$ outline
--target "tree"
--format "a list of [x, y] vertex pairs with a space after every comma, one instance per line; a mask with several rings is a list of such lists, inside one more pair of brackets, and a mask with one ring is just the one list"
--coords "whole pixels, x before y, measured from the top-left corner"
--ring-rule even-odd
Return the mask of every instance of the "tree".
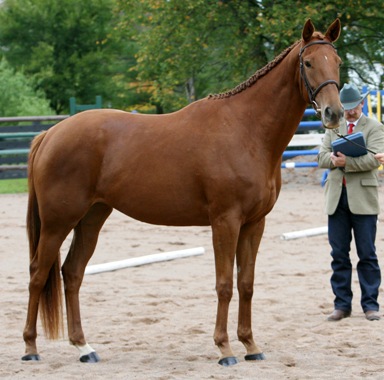
[[0, 62], [0, 82], [2, 86], [2, 90], [0, 93], [0, 117], [11, 116], [25, 116], [48, 115], [54, 114], [53, 110], [49, 107], [49, 102], [42, 91], [36, 92], [33, 87], [33, 83], [20, 72], [15, 72], [3, 58]]
[[[256, 16], [259, 8], [256, 1], [239, 2], [241, 1], [228, 2], [212, 0], [178, 1], [174, 0], [164, 1], [153, 0], [129, 1], [119, 1], [119, 8], [123, 13], [121, 27], [137, 42], [137, 63], [138, 81], [152, 93], [152, 100], [166, 111], [179, 108], [189, 102], [205, 96], [212, 92], [229, 88], [253, 72], [255, 64], [266, 64], [266, 58], [250, 40], [254, 40], [255, 33], [260, 27]], [[243, 60], [245, 55], [251, 56], [254, 60]]]
[[376, 2], [369, 0], [321, 0], [309, 2], [298, 0], [197, 0], [191, 1], [125, 0], [117, 2], [127, 31], [137, 43], [137, 69], [139, 82], [151, 92], [153, 101], [158, 104], [158, 108], [167, 111], [179, 108], [189, 102], [205, 96], [211, 92], [223, 91], [236, 85], [271, 60], [284, 49], [300, 38], [303, 24], [307, 18], [311, 18], [317, 29], [323, 31], [337, 16], [342, 20], [343, 31], [340, 39], [336, 44], [344, 63], [341, 69], [341, 84], [353, 78], [366, 84], [374, 84], [370, 73], [376, 71], [378, 62], [382, 62], [383, 49], [381, 49], [384, 2]]
[[70, 96], [75, 96], [79, 103], [93, 103], [96, 95], [102, 95], [106, 103], [119, 103], [119, 73], [123, 72], [125, 77], [128, 72], [127, 63], [124, 57], [127, 53], [124, 42], [120, 37], [115, 29], [115, 23], [118, 16], [114, 12], [115, 0], [89, 0], [85, 2], [80, 2], [76, 0], [62, 0], [58, 1], [44, 0], [5, 0], [0, 8], [0, 44], [2, 48], [2, 52], [12, 66], [19, 70], [23, 69], [25, 75], [33, 77], [36, 88], [44, 90], [57, 114], [68, 110]]
[[384, 2], [368, 0], [333, 0], [329, 1], [321, 0], [305, 3], [299, 0], [263, 0], [264, 8], [261, 16], [266, 34], [272, 37], [275, 43], [286, 40], [287, 37], [291, 37], [296, 25], [301, 25], [304, 17], [312, 19], [318, 29], [324, 31], [327, 26], [336, 17], [340, 18], [343, 30], [340, 39], [336, 44], [338, 52], [344, 61], [341, 70], [341, 84], [352, 80], [358, 85], [367, 84], [377, 88], [382, 85], [382, 78], [378, 81], [374, 79], [379, 76], [382, 70], [383, 54], [382, 42], [384, 37], [382, 26], [384, 22]]
[[75, 96], [78, 103], [93, 103], [96, 95], [102, 95], [104, 105], [128, 110], [135, 108], [143, 112], [169, 112], [212, 93], [225, 91], [242, 82], [301, 37], [302, 26], [307, 18], [311, 18], [317, 29], [323, 31], [338, 16], [341, 20], [343, 29], [341, 37], [336, 46], [344, 63], [341, 69], [341, 84], [353, 80], [357, 85], [365, 84], [378, 87], [383, 83], [370, 74], [381, 71], [383, 59], [382, 32], [384, 3], [370, 0], [317, 0], [310, 2], [298, 0], [91, 0], [84, 2], [73, 0], [4, 0], [0, 7], [0, 52], [14, 68], [33, 80], [34, 88], [43, 90], [57, 113], [67, 112], [69, 97]]

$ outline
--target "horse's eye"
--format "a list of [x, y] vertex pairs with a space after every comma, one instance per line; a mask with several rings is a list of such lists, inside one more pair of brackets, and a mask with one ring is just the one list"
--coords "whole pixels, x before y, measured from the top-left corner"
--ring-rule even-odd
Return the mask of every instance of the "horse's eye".
[[308, 69], [309, 68], [311, 67], [311, 63], [309, 61], [305, 61], [305, 65]]

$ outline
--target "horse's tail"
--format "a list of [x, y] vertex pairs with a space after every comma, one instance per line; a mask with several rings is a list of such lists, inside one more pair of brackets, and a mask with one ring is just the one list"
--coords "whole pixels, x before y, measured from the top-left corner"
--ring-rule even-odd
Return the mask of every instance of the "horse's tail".
[[[46, 336], [51, 339], [57, 339], [63, 331], [63, 317], [61, 284], [60, 271], [60, 254], [58, 254], [56, 259], [49, 272], [47, 280], [40, 296], [39, 306], [42, 324]], [[31, 145], [31, 149], [28, 159], [28, 187], [29, 191], [27, 215], [27, 232], [29, 241], [30, 261], [30, 265], [38, 265], [38, 259], [36, 256], [38, 253], [38, 247], [40, 236], [41, 222], [38, 207], [38, 202], [35, 190], [34, 179], [34, 163], [36, 154], [47, 132], [43, 132], [34, 139]]]

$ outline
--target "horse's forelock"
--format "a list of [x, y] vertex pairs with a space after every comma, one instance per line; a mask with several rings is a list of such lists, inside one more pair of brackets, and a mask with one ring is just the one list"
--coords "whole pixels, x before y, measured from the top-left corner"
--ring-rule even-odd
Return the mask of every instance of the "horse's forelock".
[[320, 32], [317, 31], [313, 33], [313, 39], [325, 40], [326, 39], [325, 35]]

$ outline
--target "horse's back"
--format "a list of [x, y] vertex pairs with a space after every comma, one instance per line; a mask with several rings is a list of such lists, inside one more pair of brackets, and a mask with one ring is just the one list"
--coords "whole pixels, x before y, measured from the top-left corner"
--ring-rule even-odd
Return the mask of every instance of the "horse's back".
[[[78, 209], [80, 204], [88, 206], [93, 203], [102, 202], [140, 220], [163, 224], [164, 215], [168, 215], [169, 223], [176, 224], [208, 224], [203, 195], [198, 179], [199, 174], [196, 170], [196, 152], [198, 143], [193, 136], [185, 137], [186, 132], [182, 125], [176, 126], [174, 116], [137, 115], [115, 110], [96, 110], [84, 112], [67, 119], [53, 127], [46, 135], [34, 162], [34, 172], [37, 191], [44, 194], [44, 198], [61, 199], [63, 204], [68, 204], [75, 200]], [[188, 209], [190, 220], [184, 215], [185, 222], [177, 221], [179, 213]]]

